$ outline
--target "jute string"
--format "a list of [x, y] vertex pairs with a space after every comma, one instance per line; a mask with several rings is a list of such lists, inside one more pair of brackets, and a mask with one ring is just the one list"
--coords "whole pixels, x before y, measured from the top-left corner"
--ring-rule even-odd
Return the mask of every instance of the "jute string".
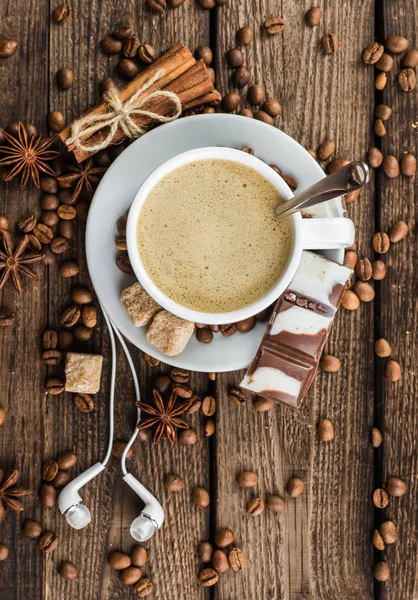
[[[130, 98], [122, 103], [116, 88], [112, 88], [103, 95], [103, 99], [108, 105], [110, 110], [103, 114], [90, 114], [75, 121], [72, 125], [72, 136], [65, 141], [68, 146], [73, 145], [77, 150], [88, 152], [97, 152], [107, 147], [113, 139], [119, 128], [125, 136], [131, 139], [139, 137], [145, 133], [146, 129], [136, 124], [134, 118], [140, 116], [145, 116], [161, 123], [173, 121], [181, 115], [182, 107], [180, 99], [175, 93], [164, 90], [155, 90], [138, 101], [138, 97], [153, 85], [164, 74], [164, 70], [160, 69]], [[165, 116], [148, 110], [142, 110], [142, 106], [158, 96], [168, 98], [173, 102], [174, 113], [169, 116]], [[109, 128], [106, 136], [101, 138], [97, 144], [88, 144], [88, 138], [105, 128]]]

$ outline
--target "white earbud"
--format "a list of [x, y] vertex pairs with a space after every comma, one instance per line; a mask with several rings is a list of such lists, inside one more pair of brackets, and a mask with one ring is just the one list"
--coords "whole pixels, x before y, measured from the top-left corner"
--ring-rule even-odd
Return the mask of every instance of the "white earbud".
[[98, 462], [87, 470], [81, 474], [64, 487], [59, 496], [58, 501], [58, 506], [60, 511], [65, 517], [70, 526], [78, 530], [83, 528], [91, 522], [91, 515], [89, 509], [82, 503], [82, 499], [78, 492], [84, 485], [105, 469], [105, 467], [102, 463]]
[[126, 483], [134, 490], [145, 504], [145, 505], [139, 516], [132, 522], [130, 529], [131, 536], [137, 541], [143, 542], [151, 538], [155, 531], [161, 527], [164, 521], [164, 513], [160, 504], [152, 494], [131, 474], [126, 474], [123, 478]]

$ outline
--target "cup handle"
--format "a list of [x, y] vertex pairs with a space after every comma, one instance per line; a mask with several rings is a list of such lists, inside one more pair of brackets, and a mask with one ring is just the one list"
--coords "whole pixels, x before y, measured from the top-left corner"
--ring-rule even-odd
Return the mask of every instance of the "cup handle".
[[303, 249], [308, 249], [312, 250], [319, 249], [328, 249], [345, 248], [350, 246], [354, 243], [355, 237], [355, 229], [353, 221], [347, 218], [339, 217], [333, 218], [306, 218], [301, 220], [302, 242]]

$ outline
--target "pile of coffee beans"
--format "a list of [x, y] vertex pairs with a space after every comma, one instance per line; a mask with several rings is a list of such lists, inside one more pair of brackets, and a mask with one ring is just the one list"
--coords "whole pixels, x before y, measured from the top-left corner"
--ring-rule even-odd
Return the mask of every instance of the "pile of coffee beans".
[[42, 476], [44, 481], [39, 490], [39, 496], [41, 503], [44, 508], [52, 508], [56, 506], [57, 500], [57, 491], [66, 486], [70, 482], [71, 477], [68, 471], [76, 465], [77, 461], [77, 455], [72, 451], [65, 451], [58, 455], [56, 459], [47, 461], [43, 466]]
[[244, 570], [246, 567], [246, 560], [243, 550], [236, 545], [236, 539], [234, 534], [229, 528], [225, 528], [218, 531], [215, 537], [214, 544], [207, 542], [200, 542], [197, 552], [199, 560], [207, 566], [199, 572], [198, 579], [200, 584], [204, 587], [210, 587], [218, 583], [220, 574], [224, 573], [230, 570], [237, 572]]
[[409, 49], [409, 42], [405, 37], [398, 35], [389, 35], [386, 40], [384, 45], [377, 42], [371, 42], [364, 50], [362, 55], [364, 64], [369, 65], [374, 65], [377, 73], [375, 80], [375, 88], [382, 91], [385, 87], [388, 79], [387, 74], [392, 71], [395, 66], [395, 60], [402, 56], [400, 59], [399, 70], [397, 77], [398, 84], [401, 90], [405, 92], [409, 92], [416, 88], [416, 76], [415, 69], [418, 64], [418, 51], [414, 49]]
[[132, 585], [136, 596], [143, 598], [151, 594], [154, 590], [154, 586], [151, 580], [150, 580], [143, 575], [143, 568], [147, 562], [148, 556], [147, 550], [140, 545], [136, 545], [131, 548], [130, 554], [117, 550], [111, 552], [108, 557], [108, 562], [111, 568], [118, 571], [120, 582], [125, 585]]
[[[119, 60], [117, 67], [117, 72], [123, 79], [130, 80], [135, 78], [139, 73], [139, 65], [149, 65], [157, 58], [157, 54], [154, 48], [149, 44], [141, 43], [139, 39], [130, 25], [126, 25], [113, 31], [110, 35], [102, 39], [100, 43], [100, 47], [103, 53], [107, 55], [119, 55]], [[100, 83], [100, 90], [102, 93], [114, 87], [115, 83], [109, 76]]]

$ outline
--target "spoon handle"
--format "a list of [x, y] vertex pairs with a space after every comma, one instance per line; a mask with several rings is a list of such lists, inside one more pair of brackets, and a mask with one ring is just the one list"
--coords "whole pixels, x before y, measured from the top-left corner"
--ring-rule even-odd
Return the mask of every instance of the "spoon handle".
[[343, 167], [337, 171], [319, 181], [291, 199], [276, 206], [275, 211], [276, 216], [282, 218], [290, 216], [292, 214], [337, 197], [359, 189], [365, 185], [369, 179], [369, 170], [367, 165], [361, 161], [355, 161]]

